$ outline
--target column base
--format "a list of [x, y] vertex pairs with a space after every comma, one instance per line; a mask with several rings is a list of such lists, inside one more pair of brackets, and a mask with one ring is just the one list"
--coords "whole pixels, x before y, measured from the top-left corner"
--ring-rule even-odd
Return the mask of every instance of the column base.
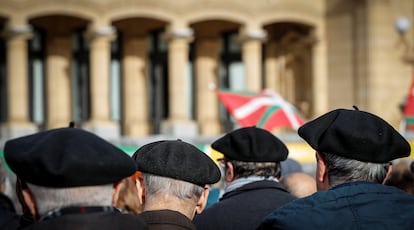
[[183, 137], [197, 136], [198, 134], [198, 128], [196, 123], [192, 121], [178, 121], [168, 120], [161, 123], [161, 133], [167, 135], [174, 136], [178, 138]]
[[103, 139], [112, 140], [119, 139], [120, 137], [120, 128], [118, 124], [114, 122], [109, 121], [105, 122], [97, 122], [91, 121], [93, 122], [88, 122], [83, 124], [82, 127], [83, 129], [93, 133], [103, 138]]
[[35, 133], [39, 131], [35, 124], [28, 122], [23, 122], [21, 123], [5, 123], [0, 126], [0, 134], [2, 139], [10, 139]]
[[144, 137], [150, 135], [150, 131], [151, 131], [150, 127], [148, 123], [140, 122], [132, 122], [124, 124], [123, 132], [126, 136], [131, 137]]
[[221, 134], [221, 126], [219, 122], [215, 120], [209, 120], [211, 121], [202, 120], [199, 125], [200, 129], [200, 135], [207, 136], [215, 136]]

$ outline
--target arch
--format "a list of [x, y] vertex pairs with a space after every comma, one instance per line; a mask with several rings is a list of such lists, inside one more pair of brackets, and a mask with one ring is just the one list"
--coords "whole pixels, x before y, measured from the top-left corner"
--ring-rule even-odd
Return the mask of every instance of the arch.
[[277, 22], [285, 22], [303, 24], [309, 26], [314, 27], [320, 24], [320, 21], [324, 19], [324, 9], [323, 4], [317, 3], [314, 1], [287, 1], [261, 10], [259, 15], [258, 15], [257, 19], [262, 25], [266, 25], [271, 24]]
[[216, 20], [220, 20], [233, 22], [239, 24], [246, 24], [250, 20], [249, 19], [245, 14], [233, 11], [229, 9], [223, 9], [219, 10], [217, 9], [207, 10], [199, 9], [201, 10], [194, 11], [189, 14], [183, 16], [188, 23], [192, 24], [203, 21]]
[[320, 19], [319, 18], [311, 17], [313, 16], [304, 15], [300, 12], [283, 12], [285, 13], [278, 14], [264, 15], [260, 20], [261, 24], [264, 26], [276, 23], [283, 23], [287, 22], [296, 24], [300, 24], [311, 27], [316, 27], [319, 23]]
[[40, 4], [32, 7], [29, 7], [23, 12], [27, 17], [29, 19], [47, 16], [52, 15], [59, 15], [75, 17], [80, 18], [91, 21], [95, 18], [101, 17], [95, 13], [97, 11], [94, 11], [88, 8], [76, 5], [73, 5], [62, 7], [62, 5], [49, 5], [51, 6], [46, 5], [46, 6]]
[[161, 8], [152, 8], [148, 7], [146, 8], [144, 7], [139, 9], [130, 7], [126, 7], [126, 8], [119, 9], [112, 11], [107, 15], [108, 19], [112, 22], [117, 21], [119, 21], [130, 18], [144, 18], [153, 19], [161, 21], [170, 22], [174, 21], [181, 17], [177, 16], [179, 15], [172, 14], [172, 13]]

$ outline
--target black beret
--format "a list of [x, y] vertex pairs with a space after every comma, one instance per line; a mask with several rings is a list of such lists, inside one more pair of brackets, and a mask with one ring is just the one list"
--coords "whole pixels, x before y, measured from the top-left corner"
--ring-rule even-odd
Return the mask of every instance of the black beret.
[[111, 184], [131, 175], [136, 171], [136, 166], [131, 157], [119, 149], [103, 139], [89, 132], [76, 128], [61, 128], [42, 132], [10, 140], [6, 142], [4, 152], [6, 162], [17, 176], [26, 182], [40, 186], [57, 188], [87, 186]]
[[207, 184], [213, 184], [219, 181], [222, 176], [218, 167], [211, 158], [194, 146], [181, 140], [164, 140], [150, 143], [143, 146], [134, 153], [132, 157], [135, 161], [137, 165], [137, 170], [142, 172], [189, 182], [198, 185], [203, 186]]
[[285, 160], [288, 155], [288, 149], [284, 143], [271, 133], [263, 129], [255, 127], [246, 127], [237, 129], [225, 135], [212, 143], [212, 148], [222, 153], [227, 159], [248, 162], [279, 162]]
[[366, 112], [357, 110], [337, 109], [325, 114], [305, 124], [299, 128], [298, 133], [311, 147], [317, 151], [328, 153], [348, 158], [366, 162], [381, 163], [385, 163], [398, 158], [410, 156], [410, 145], [394, 128], [381, 118], [373, 114]]

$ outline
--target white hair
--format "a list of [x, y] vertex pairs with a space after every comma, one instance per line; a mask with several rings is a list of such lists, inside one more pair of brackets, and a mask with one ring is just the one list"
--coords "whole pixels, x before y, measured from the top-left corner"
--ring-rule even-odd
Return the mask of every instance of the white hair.
[[380, 163], [364, 162], [352, 159], [350, 159], [327, 153], [322, 153], [323, 156], [328, 166], [328, 175], [331, 188], [336, 185], [341, 184], [346, 182], [359, 181], [365, 181], [379, 183], [383, 182], [387, 174], [390, 163]]
[[170, 195], [175, 197], [181, 200], [190, 200], [196, 203], [202, 195], [204, 188], [198, 185], [193, 184], [185, 181], [178, 180], [171, 178], [158, 176], [150, 174], [144, 173], [143, 176], [143, 182], [146, 188], [146, 194], [151, 195]]
[[34, 185], [28, 183], [29, 188], [33, 194], [36, 200], [37, 208], [40, 215], [44, 215], [49, 211], [59, 208], [71, 206], [112, 206], [113, 188], [113, 184], [108, 185], [88, 186], [65, 188], [51, 188]]

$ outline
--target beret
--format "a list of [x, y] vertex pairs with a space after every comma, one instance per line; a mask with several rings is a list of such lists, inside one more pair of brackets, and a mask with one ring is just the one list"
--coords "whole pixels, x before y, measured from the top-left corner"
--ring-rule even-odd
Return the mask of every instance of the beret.
[[141, 147], [134, 153], [132, 157], [137, 165], [137, 170], [142, 172], [189, 182], [197, 185], [204, 186], [207, 184], [213, 184], [219, 181], [222, 176], [218, 167], [211, 158], [194, 146], [181, 140], [163, 140], [147, 144]]
[[284, 143], [270, 132], [253, 126], [251, 127], [240, 128], [228, 133], [214, 142], [212, 144], [212, 148], [222, 153], [227, 159], [248, 162], [279, 162], [285, 160], [288, 155], [288, 149]]
[[298, 129], [298, 134], [316, 151], [328, 153], [351, 159], [367, 162], [380, 163], [385, 163], [398, 158], [409, 156], [411, 150], [408, 142], [389, 124], [381, 118], [373, 114], [366, 112], [357, 110], [337, 109], [325, 114], [305, 124]]
[[136, 166], [132, 158], [122, 151], [108, 142], [92, 133], [76, 128], [61, 128], [41, 132], [34, 134], [13, 139], [6, 142], [4, 152], [5, 160], [15, 174], [23, 180], [29, 183], [45, 187], [57, 188], [87, 186], [110, 184], [118, 181], [133, 174], [136, 170]]

